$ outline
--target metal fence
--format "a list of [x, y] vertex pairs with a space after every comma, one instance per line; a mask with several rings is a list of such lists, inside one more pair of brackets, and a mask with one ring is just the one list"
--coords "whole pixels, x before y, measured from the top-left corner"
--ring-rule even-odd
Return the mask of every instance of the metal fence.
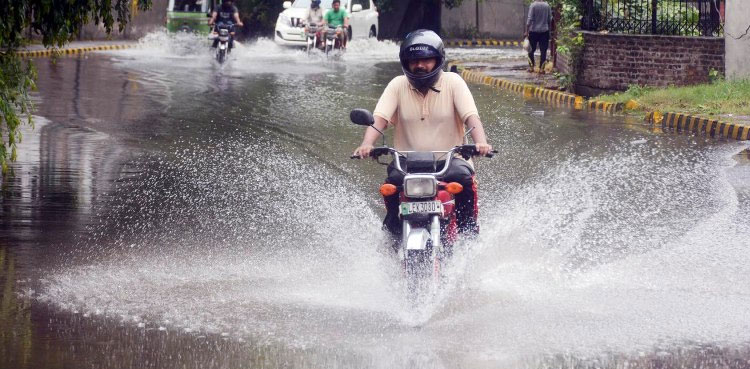
[[593, 31], [605, 31], [616, 33], [697, 36], [723, 36], [724, 0], [583, 0], [585, 12], [582, 22], [582, 29]]

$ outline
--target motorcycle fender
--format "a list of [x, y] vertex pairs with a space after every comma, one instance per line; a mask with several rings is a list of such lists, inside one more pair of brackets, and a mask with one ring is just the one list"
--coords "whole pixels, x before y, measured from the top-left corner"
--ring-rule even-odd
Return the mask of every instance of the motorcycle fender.
[[219, 47], [222, 51], [223, 50], [227, 48], [227, 44], [225, 43], [220, 43]]
[[427, 229], [421, 228], [413, 228], [407, 237], [406, 244], [406, 250], [425, 250], [427, 246], [427, 243], [430, 238], [430, 234]]

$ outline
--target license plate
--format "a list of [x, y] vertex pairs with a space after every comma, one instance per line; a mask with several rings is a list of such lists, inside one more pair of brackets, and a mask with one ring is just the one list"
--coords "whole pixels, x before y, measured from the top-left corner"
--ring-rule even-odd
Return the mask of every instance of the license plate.
[[401, 211], [401, 215], [420, 214], [439, 214], [443, 211], [441, 202], [436, 200], [437, 201], [414, 202], [402, 203], [400, 207]]

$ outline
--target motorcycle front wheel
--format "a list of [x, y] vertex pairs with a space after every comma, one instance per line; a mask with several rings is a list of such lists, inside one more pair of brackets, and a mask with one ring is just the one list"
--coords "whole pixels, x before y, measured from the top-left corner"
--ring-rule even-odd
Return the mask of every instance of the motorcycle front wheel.
[[432, 242], [428, 241], [427, 246], [425, 250], [407, 250], [404, 267], [407, 291], [407, 296], [412, 303], [417, 303], [426, 299], [436, 291], [440, 280], [441, 266], [437, 252], [432, 246]]
[[225, 62], [226, 57], [226, 50], [222, 49], [219, 49], [217, 53], [217, 60], [220, 64]]

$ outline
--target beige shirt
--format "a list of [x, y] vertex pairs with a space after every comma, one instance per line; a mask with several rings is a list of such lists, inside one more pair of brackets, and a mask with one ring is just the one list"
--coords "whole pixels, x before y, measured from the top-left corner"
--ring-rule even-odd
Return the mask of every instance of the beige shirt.
[[469, 117], [478, 113], [473, 97], [466, 83], [457, 73], [443, 72], [434, 87], [440, 93], [430, 90], [424, 96], [410, 84], [405, 76], [398, 76], [389, 83], [379, 100], [373, 114], [386, 120], [395, 127], [394, 146], [398, 151], [446, 151], [457, 145], [464, 144], [465, 122]]
[[318, 27], [319, 25], [320, 27], [323, 23], [323, 17], [324, 17], [322, 9], [319, 7], [316, 9], [308, 8], [304, 19], [305, 21], [308, 25], [311, 23], [316, 23]]

